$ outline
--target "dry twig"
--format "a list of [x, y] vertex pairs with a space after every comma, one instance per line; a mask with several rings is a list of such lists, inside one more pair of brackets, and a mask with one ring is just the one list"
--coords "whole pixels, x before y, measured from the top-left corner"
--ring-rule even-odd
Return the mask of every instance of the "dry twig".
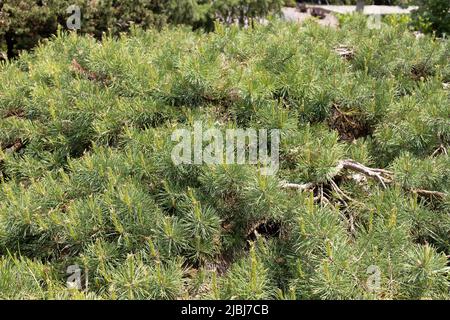
[[355, 53], [354, 49], [344, 45], [340, 45], [336, 47], [334, 47], [334, 50], [338, 55], [347, 60], [351, 60], [354, 57]]
[[283, 188], [288, 189], [295, 189], [301, 191], [311, 190], [314, 189], [315, 185], [312, 183], [298, 184], [294, 183], [290, 183], [283, 181], [280, 186]]
[[[364, 165], [351, 159], [346, 159], [340, 161], [336, 167], [335, 176], [338, 176], [344, 169], [353, 171], [375, 179], [379, 181], [383, 188], [387, 188], [387, 185], [394, 183], [393, 172], [385, 169], [375, 168], [371, 168]], [[316, 186], [315, 184], [311, 183], [298, 184], [285, 182], [282, 182], [280, 186], [287, 189], [293, 189], [301, 191], [313, 190]], [[407, 190], [422, 196], [443, 198], [447, 195], [442, 192], [429, 190], [417, 189], [409, 189]], [[341, 190], [333, 179], [329, 180], [332, 189], [336, 192], [341, 199], [345, 199], [349, 201], [358, 202], [347, 195]], [[322, 195], [319, 195], [318, 199], [322, 199]]]
[[367, 167], [355, 161], [350, 159], [346, 159], [339, 162], [337, 166], [338, 172], [342, 170], [342, 169], [346, 169], [358, 172], [370, 177], [375, 178], [381, 183], [385, 189], [387, 184], [391, 183], [392, 181], [393, 172], [387, 170]]
[[442, 192], [437, 191], [433, 191], [421, 189], [411, 189], [412, 192], [422, 196], [432, 197], [443, 198], [447, 195], [446, 194]]

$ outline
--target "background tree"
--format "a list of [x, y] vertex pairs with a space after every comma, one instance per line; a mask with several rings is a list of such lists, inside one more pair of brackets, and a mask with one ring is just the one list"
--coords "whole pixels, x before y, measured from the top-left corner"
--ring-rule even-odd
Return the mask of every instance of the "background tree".
[[415, 4], [419, 6], [418, 10], [414, 11], [412, 15], [414, 25], [421, 31], [427, 33], [431, 33], [435, 32], [439, 36], [446, 34], [450, 34], [450, 1], [444, 0], [415, 0]]
[[284, 0], [221, 0], [217, 1], [207, 0], [168, 0], [158, 1], [136, 0], [86, 0], [5, 0], [0, 3], [0, 48], [4, 49], [9, 57], [15, 57], [20, 50], [31, 49], [41, 40], [56, 34], [58, 25], [66, 30], [66, 20], [69, 16], [66, 11], [69, 6], [76, 5], [81, 8], [81, 33], [91, 34], [98, 38], [104, 33], [118, 35], [122, 32], [128, 32], [132, 26], [161, 29], [165, 24], [181, 24], [190, 26], [195, 29], [202, 28], [209, 31], [213, 30], [215, 19], [227, 23], [238, 22], [242, 25], [248, 23], [251, 19], [264, 17], [272, 13], [279, 13]]

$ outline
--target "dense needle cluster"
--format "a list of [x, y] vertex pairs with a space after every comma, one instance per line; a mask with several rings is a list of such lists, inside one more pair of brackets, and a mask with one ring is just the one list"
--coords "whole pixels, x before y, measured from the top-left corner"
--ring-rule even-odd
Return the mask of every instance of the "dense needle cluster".
[[[180, 28], [165, 29], [161, 32], [134, 30], [131, 36], [96, 40], [87, 36], [60, 34], [31, 53], [25, 53], [16, 61], [0, 65], [0, 298], [191, 299], [195, 298], [288, 299], [378, 299], [449, 298], [447, 256], [450, 252], [450, 116], [450, 41], [417, 36], [402, 28], [367, 29], [364, 18], [356, 17], [336, 31], [308, 21], [303, 26], [276, 21], [246, 29], [216, 25], [215, 33], [197, 33]], [[232, 128], [281, 129], [280, 168], [276, 176], [261, 176], [256, 165], [173, 165], [171, 133], [177, 128], [191, 128], [196, 120], [221, 130]], [[66, 288], [67, 266], [78, 264], [83, 272], [83, 290]]]

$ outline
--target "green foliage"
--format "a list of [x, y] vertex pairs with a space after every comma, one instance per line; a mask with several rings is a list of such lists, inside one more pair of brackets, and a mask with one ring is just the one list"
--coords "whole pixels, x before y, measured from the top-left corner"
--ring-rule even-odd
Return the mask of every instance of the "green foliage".
[[110, 299], [175, 299], [181, 296], [184, 284], [183, 278], [182, 265], [181, 261], [170, 261], [166, 265], [162, 265], [158, 262], [149, 265], [143, 262], [139, 256], [129, 255], [122, 265], [108, 268], [105, 275], [105, 278], [108, 285], [108, 294]]
[[[417, 39], [408, 29], [383, 24], [380, 30], [367, 29], [366, 19], [357, 15], [337, 30], [322, 27], [312, 21], [299, 25], [275, 20], [246, 29], [217, 23], [213, 33], [192, 32], [182, 27], [146, 30], [134, 28], [130, 36], [96, 38], [63, 32], [15, 61], [0, 64], [0, 297], [10, 299], [191, 299], [196, 298], [255, 299], [428, 299], [449, 298], [447, 257], [450, 252], [449, 93], [450, 69], [448, 40], [426, 36]], [[280, 168], [275, 176], [262, 176], [255, 164], [175, 165], [170, 156], [176, 143], [170, 138], [175, 129], [192, 129], [195, 120], [224, 132], [231, 128], [281, 129]], [[392, 171], [392, 181], [384, 187], [378, 180], [339, 167], [346, 158]], [[89, 279], [89, 286], [80, 291], [66, 288], [67, 266], [78, 264]], [[311, 190], [302, 191], [284, 188], [284, 182], [315, 185]], [[334, 49], [341, 44], [353, 50], [353, 57], [343, 58]], [[374, 270], [379, 273], [379, 285], [372, 287]], [[432, 196], [421, 195], [420, 189], [434, 192]]]
[[412, 16], [414, 25], [421, 31], [427, 33], [432, 33], [434, 32], [438, 35], [446, 35], [450, 34], [450, 3], [445, 0], [415, 0], [415, 2], [419, 8], [414, 12]]
[[270, 283], [270, 280], [268, 276], [268, 270], [264, 265], [260, 257], [258, 257], [255, 247], [252, 245], [249, 253], [249, 257], [242, 259], [234, 264], [229, 270], [229, 274], [224, 280], [223, 288], [224, 294], [223, 299], [238, 299], [249, 300], [268, 299], [273, 296], [273, 288]]
[[389, 14], [391, 15], [386, 15], [382, 17], [382, 22], [383, 22], [393, 27], [398, 28], [410, 28], [412, 21], [411, 15], [405, 14]]
[[2, 299], [43, 299], [46, 297], [46, 293], [42, 286], [42, 282], [47, 286], [51, 277], [49, 267], [37, 262], [33, 262], [26, 258], [6, 257], [7, 256], [1, 258], [0, 263], [0, 295]]
[[214, 21], [219, 17], [225, 22], [239, 21], [242, 25], [252, 19], [264, 17], [273, 12], [278, 13], [284, 0], [261, 0], [257, 1], [249, 0], [222, 0], [218, 1], [204, 0], [189, 1], [185, 0], [171, 0], [157, 1], [135, 0], [130, 1], [114, 0], [85, 1], [53, 0], [44, 1], [26, 0], [4, 0], [0, 5], [0, 36], [4, 39], [0, 43], [0, 50], [5, 49], [9, 57], [14, 57], [22, 50], [27, 50], [32, 48], [39, 42], [56, 34], [58, 27], [66, 28], [66, 21], [73, 12], [67, 12], [68, 8], [74, 5], [80, 7], [81, 17], [81, 29], [77, 32], [94, 35], [98, 39], [105, 33], [118, 36], [121, 32], [127, 32], [135, 26], [146, 28], [153, 27], [160, 29], [168, 23], [189, 25], [196, 29], [200, 27], [211, 31], [214, 27]]
[[446, 187], [446, 183], [450, 178], [450, 167], [449, 158], [445, 156], [440, 156], [435, 158], [419, 159], [408, 154], [405, 154], [395, 159], [392, 165], [396, 173], [396, 177], [402, 184], [411, 188], [434, 190], [441, 190]]

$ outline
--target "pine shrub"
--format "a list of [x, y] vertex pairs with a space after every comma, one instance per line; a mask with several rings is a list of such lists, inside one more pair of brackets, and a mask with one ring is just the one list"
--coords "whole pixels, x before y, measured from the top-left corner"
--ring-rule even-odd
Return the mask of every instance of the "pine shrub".
[[[213, 33], [194, 32], [182, 27], [164, 28], [160, 31], [135, 28], [130, 36], [96, 38], [63, 32], [15, 61], [0, 64], [0, 298], [33, 299], [276, 299], [448, 299], [448, 265], [450, 225], [449, 118], [450, 45], [447, 39], [416, 37], [405, 28], [367, 29], [363, 18], [356, 18], [337, 30], [321, 27], [312, 21], [299, 25], [275, 20], [248, 28], [217, 24]], [[262, 176], [256, 164], [174, 165], [170, 154], [176, 143], [170, 139], [175, 129], [192, 129], [195, 120], [224, 132], [231, 128], [260, 128], [281, 130], [280, 169], [275, 176]], [[66, 287], [67, 266], [78, 264], [89, 283], [80, 290]], [[336, 47], [351, 48], [352, 56], [342, 57]]]

